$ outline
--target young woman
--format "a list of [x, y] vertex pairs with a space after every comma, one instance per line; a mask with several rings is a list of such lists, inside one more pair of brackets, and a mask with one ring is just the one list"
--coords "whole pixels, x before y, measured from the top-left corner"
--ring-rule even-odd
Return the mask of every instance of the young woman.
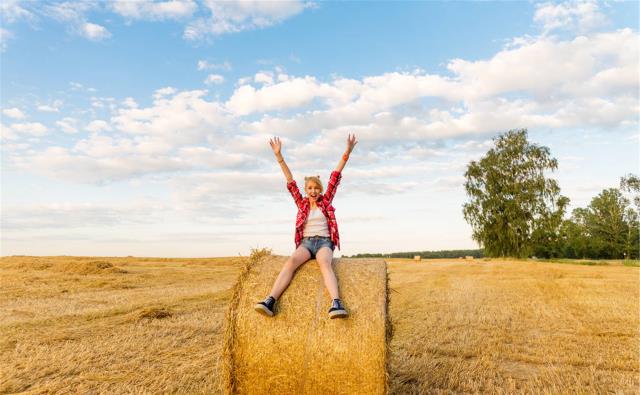
[[337, 280], [332, 267], [333, 252], [336, 247], [340, 248], [338, 229], [333, 207], [331, 204], [341, 177], [341, 173], [353, 149], [357, 143], [355, 135], [348, 135], [347, 140], [347, 148], [335, 170], [331, 174], [326, 193], [322, 195], [323, 187], [319, 176], [305, 177], [305, 184], [304, 189], [307, 196], [303, 198], [294, 179], [282, 156], [281, 149], [282, 144], [278, 137], [269, 140], [270, 144], [287, 180], [287, 188], [291, 194], [298, 208], [296, 223], [295, 239], [296, 249], [285, 263], [273, 286], [269, 295], [265, 300], [256, 304], [255, 310], [267, 316], [273, 316], [276, 301], [289, 284], [296, 269], [310, 259], [315, 258], [319, 265], [326, 287], [332, 298], [332, 304], [328, 312], [331, 318], [343, 318], [349, 316], [339, 296]]

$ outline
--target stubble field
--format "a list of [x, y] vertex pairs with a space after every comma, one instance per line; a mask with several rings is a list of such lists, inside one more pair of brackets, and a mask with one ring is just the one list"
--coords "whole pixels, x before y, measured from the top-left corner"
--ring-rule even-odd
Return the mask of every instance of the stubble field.
[[[391, 296], [389, 310], [393, 327], [389, 358], [390, 392], [396, 394], [455, 393], [637, 393], [640, 386], [640, 268], [619, 265], [595, 266], [523, 261], [389, 260]], [[222, 384], [220, 364], [224, 313], [236, 278], [246, 258], [173, 259], [121, 257], [16, 257], [0, 258], [0, 393], [220, 393]]]

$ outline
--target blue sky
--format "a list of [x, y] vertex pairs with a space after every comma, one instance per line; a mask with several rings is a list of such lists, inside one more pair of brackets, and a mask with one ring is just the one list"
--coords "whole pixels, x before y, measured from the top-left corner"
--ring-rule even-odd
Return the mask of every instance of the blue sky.
[[205, 1], [107, 2], [4, 1], [0, 7], [0, 52], [2, 172], [2, 255], [229, 256], [265, 246], [280, 254], [292, 253], [295, 209], [267, 141], [273, 134], [283, 137], [285, 158], [299, 184], [305, 175], [318, 174], [327, 179], [344, 149], [347, 132], [356, 132], [360, 141], [345, 170], [335, 203], [344, 253], [477, 248], [460, 209], [466, 198], [462, 185], [465, 166], [491, 148], [491, 138], [512, 128], [527, 127], [532, 142], [548, 146], [561, 165], [554, 175], [574, 208], [584, 206], [605, 187], [617, 186], [620, 176], [638, 170], [638, 3], [630, 2], [216, 2]]

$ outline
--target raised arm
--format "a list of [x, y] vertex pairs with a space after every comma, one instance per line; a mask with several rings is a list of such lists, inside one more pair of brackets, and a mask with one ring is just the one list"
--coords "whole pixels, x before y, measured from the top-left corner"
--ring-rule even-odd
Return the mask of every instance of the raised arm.
[[284, 174], [287, 180], [287, 183], [290, 183], [293, 179], [292, 175], [281, 153], [281, 142], [278, 136], [269, 140], [269, 142], [279, 163]]
[[347, 139], [347, 148], [335, 170], [331, 174], [328, 184], [327, 189], [324, 195], [327, 203], [331, 203], [335, 195], [336, 191], [341, 179], [341, 172], [345, 165], [348, 160], [350, 154], [357, 143], [355, 135], [349, 135]]
[[336, 172], [341, 172], [346, 164], [348, 160], [350, 154], [357, 143], [355, 134], [353, 135], [349, 134], [347, 140], [347, 146], [346, 150], [336, 168]]

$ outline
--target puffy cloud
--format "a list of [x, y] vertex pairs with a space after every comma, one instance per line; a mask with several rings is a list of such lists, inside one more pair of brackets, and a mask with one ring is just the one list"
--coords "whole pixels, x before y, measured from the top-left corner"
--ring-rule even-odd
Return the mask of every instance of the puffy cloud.
[[59, 112], [63, 104], [63, 100], [55, 100], [51, 105], [47, 104], [44, 104], [38, 105], [37, 109], [40, 111], [45, 112]]
[[11, 118], [18, 119], [22, 119], [26, 118], [26, 115], [18, 108], [12, 108], [2, 109], [3, 114]]
[[86, 13], [99, 6], [99, 3], [88, 1], [68, 1], [60, 3], [50, 3], [45, 5], [41, 8], [40, 12], [62, 23], [67, 24], [67, 28], [70, 33], [78, 35], [93, 41], [100, 41], [105, 39], [111, 37], [111, 33], [103, 26], [95, 23], [89, 22], [86, 17]]
[[224, 81], [224, 77], [221, 75], [215, 74], [211, 74], [209, 75], [208, 75], [204, 82], [204, 83], [208, 85], [217, 84], [222, 84]]
[[0, 52], [4, 52], [8, 48], [8, 44], [9, 40], [13, 38], [14, 34], [10, 31], [0, 27]]
[[273, 84], [273, 74], [269, 72], [260, 72], [255, 75], [254, 80], [257, 84], [258, 83], [269, 85]]
[[553, 3], [549, 2], [537, 4], [534, 16], [534, 21], [542, 26], [544, 34], [554, 30], [576, 30], [581, 33], [584, 33], [606, 24], [607, 20], [604, 14], [600, 12], [598, 1], [590, 0], [592, 1], [576, 1], [560, 3]]
[[122, 101], [122, 104], [127, 107], [132, 108], [137, 108], [138, 106], [137, 102], [131, 97], [127, 97], [126, 99]]
[[287, 0], [274, 2], [268, 1], [250, 0], [231, 2], [222, 2], [214, 0], [204, 0], [204, 5], [211, 15], [207, 18], [199, 18], [191, 22], [185, 29], [183, 37], [189, 40], [197, 40], [205, 37], [256, 29], [265, 28], [279, 23], [301, 12], [306, 8], [314, 7], [315, 3], [306, 3], [295, 0]]
[[89, 123], [84, 129], [90, 132], [97, 133], [104, 131], [112, 130], [111, 126], [105, 121], [103, 120], [94, 120]]
[[230, 110], [239, 115], [246, 115], [255, 112], [263, 112], [282, 109], [298, 107], [308, 103], [315, 97], [319, 95], [327, 95], [336, 89], [326, 84], [319, 84], [314, 77], [307, 77], [293, 79], [276, 84], [266, 86], [260, 89], [256, 89], [249, 85], [243, 85], [236, 89], [232, 96], [225, 105]]
[[156, 96], [152, 106], [147, 108], [121, 108], [116, 110], [111, 122], [117, 130], [128, 134], [151, 135], [162, 136], [165, 141], [172, 145], [184, 145], [202, 142], [206, 137], [222, 133], [231, 123], [231, 118], [219, 103], [206, 101], [202, 97], [208, 92], [201, 90], [179, 92], [171, 97], [164, 97]]
[[226, 71], [231, 71], [232, 69], [231, 63], [227, 61], [224, 62], [219, 64], [211, 63], [206, 60], [199, 60], [197, 64], [198, 71], [199, 70], [216, 70], [220, 69]]
[[77, 125], [78, 121], [74, 118], [70, 117], [66, 117], [58, 121], [56, 121], [56, 125], [65, 133], [70, 134], [74, 134], [78, 132], [78, 128]]
[[[90, 129], [95, 133], [108, 131], [107, 126], [128, 136], [124, 138], [103, 134], [79, 141], [68, 156], [87, 161], [121, 155], [137, 157], [164, 155], [167, 160], [139, 169], [121, 169], [116, 177], [125, 178], [147, 173], [173, 171], [177, 167], [185, 169], [211, 168], [218, 171], [261, 168], [272, 159], [267, 143], [268, 137], [275, 134], [283, 137], [288, 159], [298, 168], [312, 170], [340, 156], [347, 133], [356, 133], [361, 140], [360, 149], [367, 152], [361, 163], [375, 167], [389, 160], [403, 159], [413, 162], [442, 158], [442, 150], [432, 143], [456, 139], [481, 138], [518, 127], [555, 129], [570, 128], [604, 129], [608, 130], [637, 128], [638, 101], [637, 97], [638, 75], [634, 71], [638, 61], [638, 35], [627, 28], [616, 32], [596, 33], [567, 40], [544, 36], [509, 44], [493, 56], [482, 60], [453, 59], [448, 65], [449, 75], [430, 74], [420, 69], [409, 72], [393, 72], [356, 79], [335, 77], [325, 83], [311, 76], [298, 77], [286, 75], [280, 70], [259, 72], [236, 88], [226, 102], [208, 101], [206, 90], [180, 91], [170, 86], [153, 92], [154, 104], [142, 108], [130, 97], [113, 111], [110, 121], [96, 121]], [[115, 177], [112, 171], [100, 170], [95, 177]], [[4, 134], [9, 137], [19, 132], [11, 126]], [[54, 171], [59, 162], [55, 162], [48, 170]], [[252, 82], [262, 84], [260, 88], [252, 86]]]
[[9, 127], [1, 123], [0, 124], [0, 139], [2, 140], [3, 144], [2, 149], [6, 148], [6, 141], [9, 140], [17, 140], [18, 138], [17, 134]]
[[160, 99], [166, 96], [170, 96], [176, 93], [177, 91], [175, 88], [171, 87], [167, 87], [156, 90], [152, 96], [156, 99]]
[[152, 173], [167, 172], [176, 172], [189, 170], [189, 166], [178, 159], [164, 156], [158, 157], [147, 155], [137, 155], [97, 158], [86, 155], [73, 154], [68, 148], [57, 146], [47, 147], [44, 151], [34, 152], [14, 157], [12, 165], [18, 170], [31, 171], [51, 178], [80, 183], [97, 184], [133, 178]]
[[49, 203], [37, 203], [3, 206], [3, 229], [10, 230], [42, 229], [79, 228], [113, 226], [128, 224], [145, 224], [152, 223], [162, 216], [162, 212], [170, 208], [168, 204], [155, 201], [137, 200], [130, 203], [120, 204], [59, 202]]
[[20, 20], [26, 19], [27, 20], [32, 20], [36, 19], [35, 14], [22, 6], [27, 2], [19, 0], [3, 0], [0, 4], [0, 18], [6, 23], [14, 23]]
[[77, 82], [72, 81], [69, 83], [71, 90], [75, 91], [94, 92], [96, 91], [96, 89], [91, 87], [87, 87], [82, 84]]
[[99, 41], [111, 37], [111, 33], [104, 27], [95, 23], [85, 22], [80, 27], [80, 31], [84, 37], [94, 41]]
[[163, 20], [172, 19], [177, 20], [186, 18], [192, 16], [193, 13], [197, 11], [197, 4], [191, 0], [153, 1], [143, 1], [115, 0], [109, 4], [114, 12], [126, 18], [138, 20]]
[[15, 132], [33, 135], [34, 136], [43, 136], [47, 134], [48, 130], [46, 126], [41, 123], [37, 122], [32, 122], [30, 123], [17, 123], [11, 124], [10, 128]]
[[173, 149], [170, 145], [158, 138], [143, 136], [136, 136], [132, 139], [93, 134], [89, 138], [78, 141], [72, 149], [72, 152], [85, 154], [90, 157], [99, 158], [103, 158], [116, 157], [126, 155], [163, 155], [167, 154]]

